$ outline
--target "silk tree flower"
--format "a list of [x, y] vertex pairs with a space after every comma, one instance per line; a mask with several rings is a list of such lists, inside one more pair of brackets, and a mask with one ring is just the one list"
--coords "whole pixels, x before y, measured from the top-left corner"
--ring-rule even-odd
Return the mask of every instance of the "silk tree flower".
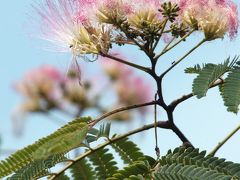
[[110, 46], [110, 37], [109, 30], [105, 27], [101, 25], [97, 25], [96, 22], [91, 22], [89, 11], [84, 7], [88, 7], [94, 4], [94, 1], [63, 0], [44, 0], [44, 3], [38, 5], [34, 7], [38, 14], [41, 20], [40, 27], [43, 37], [53, 43], [63, 48], [62, 50], [66, 52], [72, 52], [76, 56], [80, 56], [86, 54], [98, 54], [100, 51], [107, 52]]
[[223, 38], [227, 32], [229, 36], [232, 40], [236, 36], [239, 24], [237, 6], [230, 0], [177, 0], [177, 4], [178, 3], [181, 10], [180, 14], [180, 18], [187, 24], [194, 27], [198, 26], [199, 30], [204, 32], [206, 39], [211, 40], [218, 38]]
[[[98, 2], [98, 6], [99, 6], [97, 15], [100, 22], [101, 23], [106, 23], [111, 24], [120, 23], [126, 20], [131, 19], [131, 21], [132, 25], [136, 25], [139, 26], [140, 20], [143, 21], [143, 20], [151, 24], [155, 24], [158, 19], [159, 22], [160, 18], [157, 19], [156, 17], [161, 17], [161, 13], [158, 11], [160, 7], [160, 2], [162, 1], [156, 0], [135, 0], [131, 1], [123, 0], [101, 0]], [[159, 24], [160, 22], [156, 23]]]
[[[45, 65], [38, 68], [34, 69], [27, 73], [26, 74], [23, 79], [15, 84], [15, 89], [20, 93], [25, 96], [25, 98], [29, 100], [33, 99], [38, 100], [39, 103], [41, 107], [44, 106], [44, 108], [49, 108], [53, 107], [57, 105], [57, 101], [61, 95], [59, 84], [62, 82], [63, 78], [62, 74], [59, 70], [52, 66], [46, 65]], [[43, 103], [43, 99], [44, 101], [46, 103]]]
[[[153, 97], [151, 90], [151, 86], [149, 86], [142, 77], [134, 76], [130, 76], [129, 78], [119, 79], [116, 84], [116, 89], [120, 104], [131, 105], [141, 103], [149, 102]], [[141, 108], [140, 111], [141, 112], [143, 113], [146, 112], [146, 108]]]

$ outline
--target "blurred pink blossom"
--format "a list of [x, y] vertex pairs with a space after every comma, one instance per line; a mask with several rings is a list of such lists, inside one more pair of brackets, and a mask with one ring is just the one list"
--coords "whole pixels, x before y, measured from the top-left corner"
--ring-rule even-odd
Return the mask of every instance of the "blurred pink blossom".
[[178, 4], [179, 4], [180, 10], [180, 19], [193, 18], [197, 20], [200, 24], [200, 26], [204, 26], [201, 28], [203, 28], [207, 26], [210, 26], [206, 28], [219, 28], [215, 31], [221, 32], [223, 36], [226, 32], [232, 40], [236, 35], [238, 30], [239, 24], [237, 5], [231, 0], [172, 0]]
[[17, 91], [24, 95], [26, 97], [37, 98], [41, 98], [43, 97], [53, 101], [59, 97], [59, 92], [60, 92], [59, 88], [59, 83], [63, 81], [63, 76], [61, 72], [56, 68], [52, 66], [46, 65], [45, 65], [38, 68], [34, 69], [26, 73], [22, 80], [14, 84]]

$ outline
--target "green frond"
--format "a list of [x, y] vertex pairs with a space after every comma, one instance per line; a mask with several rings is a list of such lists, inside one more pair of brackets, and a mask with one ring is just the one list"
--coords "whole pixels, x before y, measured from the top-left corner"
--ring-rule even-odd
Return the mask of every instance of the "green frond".
[[184, 180], [231, 180], [231, 176], [225, 175], [223, 173], [219, 173], [213, 170], [209, 170], [208, 168], [199, 167], [195, 165], [185, 165], [185, 166], [181, 164], [172, 164], [169, 166], [170, 165], [165, 165], [158, 169], [154, 176], [154, 179], [159, 180], [175, 180], [179, 179]]
[[86, 139], [87, 142], [86, 143], [88, 144], [98, 140], [99, 138], [104, 137], [109, 138], [111, 126], [111, 123], [107, 123], [105, 124], [101, 124], [99, 130], [94, 128], [93, 127], [90, 131], [89, 129]]
[[106, 147], [95, 152], [88, 157], [92, 163], [95, 167], [94, 171], [96, 172], [96, 177], [97, 175], [98, 179], [105, 179], [112, 176], [118, 169], [116, 165], [117, 164], [114, 160], [114, 158], [112, 154], [107, 151], [109, 151]]
[[111, 144], [111, 145], [119, 155], [126, 165], [127, 164], [131, 164], [135, 161], [136, 161], [140, 158], [144, 156], [144, 155], [137, 146], [137, 145], [133, 143], [134, 142], [128, 140], [128, 138], [124, 138], [116, 142]]
[[190, 74], [199, 74], [205, 66], [205, 65], [206, 64], [202, 65], [202, 67], [198, 64], [193, 67], [189, 67], [185, 69], [185, 73]]
[[15, 174], [8, 178], [8, 180], [22, 180], [20, 179], [29, 180], [36, 179], [40, 177], [46, 176], [49, 174], [48, 169], [65, 160], [66, 159], [63, 154], [59, 155], [56, 155], [52, 156], [45, 160], [37, 160], [31, 163], [25, 167], [16, 172]]
[[239, 109], [238, 108], [240, 104], [240, 67], [239, 69], [235, 69], [230, 72], [228, 76], [225, 80], [225, 82], [222, 87], [221, 92], [222, 98], [223, 96], [224, 103], [227, 108], [228, 111], [232, 112], [237, 113]]
[[53, 137], [50, 139], [45, 143], [38, 148], [33, 154], [33, 158], [36, 159], [44, 159], [52, 155], [62, 153], [66, 153], [75, 148], [79, 147], [85, 138], [88, 131], [89, 127], [87, 124], [83, 123], [81, 124], [79, 124], [79, 126], [77, 130], [73, 131], [66, 131], [61, 134], [61, 135]]
[[70, 180], [70, 179], [67, 175], [63, 173], [63, 174], [60, 175], [54, 178], [56, 180]]
[[77, 162], [74, 166], [71, 167], [71, 170], [72, 178], [76, 180], [94, 180], [96, 179], [95, 174], [95, 172], [94, 172], [92, 167], [91, 166], [87, 161], [88, 160], [83, 159], [82, 160]]
[[206, 64], [205, 66], [199, 74], [194, 80], [193, 85], [193, 93], [198, 97], [196, 98], [201, 98], [205, 96], [209, 88], [217, 79], [221, 78], [223, 74], [229, 71], [229, 65], [228, 67], [229, 61], [229, 59], [222, 64], [217, 65], [211, 64]]
[[208, 156], [206, 156], [206, 152], [205, 151], [201, 152], [197, 149], [190, 148], [186, 149], [182, 147], [174, 150], [173, 152], [169, 151], [167, 155], [162, 157], [160, 161], [160, 165], [163, 166], [168, 166], [181, 164], [183, 166], [192, 166], [192, 168], [200, 168], [207, 169], [210, 171], [213, 171], [217, 173], [215, 174], [221, 174], [227, 177], [238, 178], [240, 179], [240, 164], [236, 164], [232, 162], [225, 161], [225, 159], [220, 159], [216, 157]]
[[107, 180], [115, 180], [132, 179], [140, 180], [143, 179], [151, 179], [151, 167], [148, 162], [149, 161], [135, 161], [134, 163], [126, 167], [122, 170], [117, 171], [113, 176], [108, 178]]
[[33, 156], [33, 155], [41, 146], [58, 137], [64, 135], [62, 134], [67, 134], [71, 132], [77, 131], [81, 125], [84, 126], [92, 119], [88, 117], [86, 118], [80, 118], [73, 121], [62, 127], [52, 134], [46, 137], [39, 140], [33, 144], [28, 146], [23, 149], [16, 152], [9, 157], [7, 159], [0, 162], [0, 178], [8, 175], [12, 173], [21, 169], [36, 160]]

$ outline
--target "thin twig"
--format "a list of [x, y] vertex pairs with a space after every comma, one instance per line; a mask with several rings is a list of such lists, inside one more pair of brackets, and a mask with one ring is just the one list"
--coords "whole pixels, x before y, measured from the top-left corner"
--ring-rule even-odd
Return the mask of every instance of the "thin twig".
[[[192, 93], [188, 93], [190, 94], [184, 95], [180, 98], [173, 101], [169, 106], [173, 110], [181, 103], [185, 101], [194, 96], [194, 94]], [[213, 83], [209, 88], [210, 89], [220, 85], [224, 83], [224, 80], [220, 79], [219, 79]]]
[[106, 57], [119, 62], [130, 66], [138, 69], [149, 73], [150, 69], [151, 68], [144, 67], [133, 63], [129, 62], [117, 57], [107, 54], [101, 53], [101, 56]]
[[196, 30], [193, 30], [191, 31], [184, 36], [178, 41], [174, 44], [168, 48], [168, 47], [163, 49], [161, 53], [157, 56], [156, 55], [156, 59], [157, 59], [169, 51], [175, 47], [183, 41], [195, 31]]
[[[160, 150], [158, 145], [158, 141], [157, 126], [157, 104], [155, 104], [154, 107], [154, 120], [155, 128], [154, 126], [155, 134], [155, 148], [156, 154], [159, 159], [160, 155]], [[155, 95], [155, 102], [157, 99], [157, 92]]]
[[90, 122], [93, 126], [102, 120], [108, 117], [117, 113], [123, 112], [124, 111], [138, 108], [152, 105], [157, 104], [157, 101], [153, 101], [149, 102], [141, 104], [135, 105], [124, 107], [119, 108], [107, 113], [103, 114], [101, 117], [97, 118], [94, 120]]
[[162, 78], [171, 70], [182, 61], [195, 50], [199, 47], [205, 42], [206, 42], [206, 39], [204, 39], [201, 41], [187, 53], [181, 58], [177, 61], [173, 63], [171, 67], [166, 70], [166, 71], [161, 74], [160, 78]]
[[[123, 135], [118, 136], [113, 138], [109, 140], [103, 144], [98, 146], [98, 147], [92, 149], [81, 155], [70, 162], [61, 170], [57, 173], [54, 173], [50, 178], [49, 176], [49, 180], [53, 180], [55, 179], [68, 169], [78, 162], [85, 158], [86, 157], [103, 148], [111, 144], [129, 136], [136, 134], [140, 132], [145, 131], [151, 129], [155, 127], [155, 123], [147, 125], [146, 125], [142, 127], [129, 132]], [[169, 125], [168, 125], [167, 121], [158, 121], [157, 123], [157, 127], [168, 129], [169, 129]]]
[[234, 135], [240, 130], [240, 125], [236, 127], [223, 141], [219, 142], [219, 144], [213, 149], [209, 155], [214, 156], [221, 147]]
[[163, 34], [163, 33], [168, 21], [168, 19], [165, 19], [162, 26], [159, 36], [152, 49], [154, 51], [158, 44]]

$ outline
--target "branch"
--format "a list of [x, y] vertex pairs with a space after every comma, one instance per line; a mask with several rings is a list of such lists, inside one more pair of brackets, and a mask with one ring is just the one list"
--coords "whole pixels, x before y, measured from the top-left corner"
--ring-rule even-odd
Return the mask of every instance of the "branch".
[[141, 104], [135, 105], [124, 107], [119, 108], [107, 113], [106, 113], [100, 117], [94, 120], [93, 120], [90, 122], [93, 126], [102, 120], [108, 117], [117, 113], [122, 112], [124, 111], [138, 108], [152, 105], [157, 104], [157, 101], [153, 101], [149, 102]]
[[[103, 148], [111, 144], [129, 136], [136, 134], [140, 132], [145, 131], [151, 129], [155, 127], [155, 126], [154, 122], [153, 124], [146, 125], [141, 128], [139, 128], [129, 132], [126, 134], [118, 136], [106, 141], [105, 143], [95, 148], [90, 150], [83, 154], [71, 161], [61, 170], [57, 173], [54, 173], [50, 178], [49, 176], [49, 180], [53, 180], [55, 179], [68, 169], [78, 162], [85, 158], [86, 157]], [[169, 129], [169, 126], [167, 121], [158, 121], [157, 123], [157, 127], [168, 129]]]
[[157, 59], [169, 51], [175, 47], [183, 41], [195, 31], [195, 29], [194, 29], [188, 33], [184, 36], [178, 41], [173, 45], [172, 46], [168, 48], [168, 47], [170, 44], [167, 45], [167, 47], [165, 47], [162, 51], [156, 58]]
[[[190, 94], [184, 95], [180, 98], [173, 101], [169, 106], [169, 108], [170, 106], [173, 111], [177, 106], [178, 105], [183, 102], [194, 96], [194, 94], [192, 93], [188, 93]], [[219, 79], [213, 83], [209, 88], [210, 89], [220, 85], [224, 83], [224, 80], [220, 79]]]
[[219, 142], [219, 143], [213, 150], [209, 155], [214, 156], [219, 149], [227, 142], [230, 138], [240, 130], [240, 125], [236, 127], [223, 141]]
[[165, 19], [163, 23], [162, 28], [160, 32], [159, 36], [152, 49], [154, 51], [158, 44], [164, 32], [164, 30], [167, 24], [168, 20], [169, 19]]
[[184, 56], [174, 63], [173, 63], [171, 67], [169, 68], [163, 73], [162, 74], [160, 77], [161, 79], [171, 70], [183, 60], [195, 50], [205, 42], [206, 42], [206, 39], [204, 39], [201, 41], [193, 48], [186, 54]]
[[133, 63], [129, 62], [117, 57], [109, 55], [110, 54], [101, 53], [100, 55], [104, 57], [106, 57], [119, 62], [130, 66], [143, 71], [149, 73], [150, 69], [146, 67], [141, 66]]

